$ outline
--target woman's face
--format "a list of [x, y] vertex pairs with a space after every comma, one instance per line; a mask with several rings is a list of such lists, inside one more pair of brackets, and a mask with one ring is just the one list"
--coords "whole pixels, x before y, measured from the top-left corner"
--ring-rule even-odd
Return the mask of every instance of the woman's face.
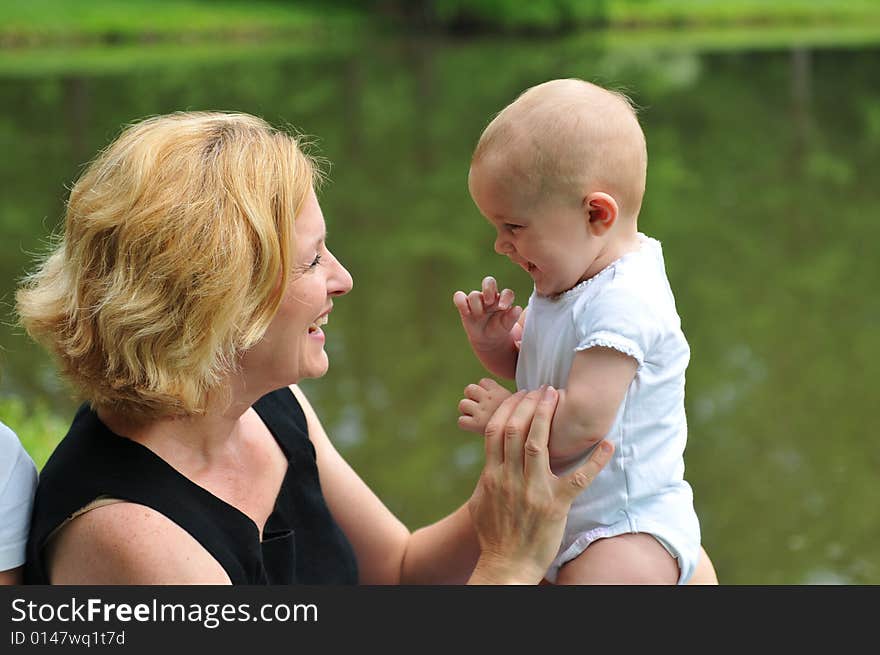
[[333, 305], [333, 297], [348, 293], [352, 287], [352, 277], [327, 248], [325, 222], [314, 191], [310, 191], [294, 223], [296, 250], [293, 259], [293, 270], [279, 308], [262, 340], [242, 357], [242, 367], [249, 375], [253, 372], [279, 388], [306, 378], [316, 378], [325, 375], [329, 365], [328, 357], [324, 349], [325, 335], [321, 327], [326, 323]]

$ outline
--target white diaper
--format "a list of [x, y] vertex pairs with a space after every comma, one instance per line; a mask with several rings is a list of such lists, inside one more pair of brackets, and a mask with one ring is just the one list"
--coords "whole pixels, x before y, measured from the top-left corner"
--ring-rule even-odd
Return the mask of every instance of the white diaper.
[[680, 573], [678, 584], [684, 584], [688, 582], [695, 570], [699, 552], [693, 553], [693, 548], [683, 543], [681, 548], [676, 547], [676, 537], [671, 534], [662, 535], [667, 532], [661, 529], [655, 532], [642, 529], [633, 531], [630, 520], [622, 520], [612, 525], [596, 527], [578, 534], [570, 544], [563, 548], [551, 564], [545, 575], [546, 579], [552, 583], [556, 582], [559, 570], [566, 563], [574, 559], [586, 550], [588, 546], [596, 540], [613, 537], [623, 534], [638, 533], [646, 533], [654, 537], [677, 561]]

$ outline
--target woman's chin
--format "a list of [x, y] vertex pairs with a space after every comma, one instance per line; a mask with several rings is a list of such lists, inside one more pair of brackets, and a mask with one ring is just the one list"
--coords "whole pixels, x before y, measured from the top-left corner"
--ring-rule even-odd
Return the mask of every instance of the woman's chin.
[[329, 371], [329, 359], [326, 354], [322, 352], [322, 356], [318, 361], [312, 362], [311, 361], [299, 377], [302, 379], [315, 379], [323, 377]]

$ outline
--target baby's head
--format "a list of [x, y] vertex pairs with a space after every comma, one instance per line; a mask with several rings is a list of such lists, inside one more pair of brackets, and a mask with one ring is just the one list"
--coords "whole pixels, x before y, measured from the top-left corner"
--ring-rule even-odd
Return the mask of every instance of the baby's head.
[[599, 271], [595, 267], [616, 253], [621, 243], [630, 243], [636, 238], [636, 224], [645, 188], [647, 155], [644, 135], [629, 100], [623, 95], [578, 79], [559, 79], [531, 87], [498, 114], [482, 134], [473, 156], [468, 183], [474, 202], [499, 232], [494, 248], [527, 270], [535, 281], [539, 294], [556, 295]]

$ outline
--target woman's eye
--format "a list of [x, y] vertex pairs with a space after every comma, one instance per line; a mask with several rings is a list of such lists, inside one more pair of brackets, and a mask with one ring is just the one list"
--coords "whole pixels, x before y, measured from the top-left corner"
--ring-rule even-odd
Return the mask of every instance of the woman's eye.
[[314, 259], [309, 266], [310, 269], [312, 269], [319, 265], [320, 262], [322, 258], [322, 257], [320, 253], [316, 255]]

